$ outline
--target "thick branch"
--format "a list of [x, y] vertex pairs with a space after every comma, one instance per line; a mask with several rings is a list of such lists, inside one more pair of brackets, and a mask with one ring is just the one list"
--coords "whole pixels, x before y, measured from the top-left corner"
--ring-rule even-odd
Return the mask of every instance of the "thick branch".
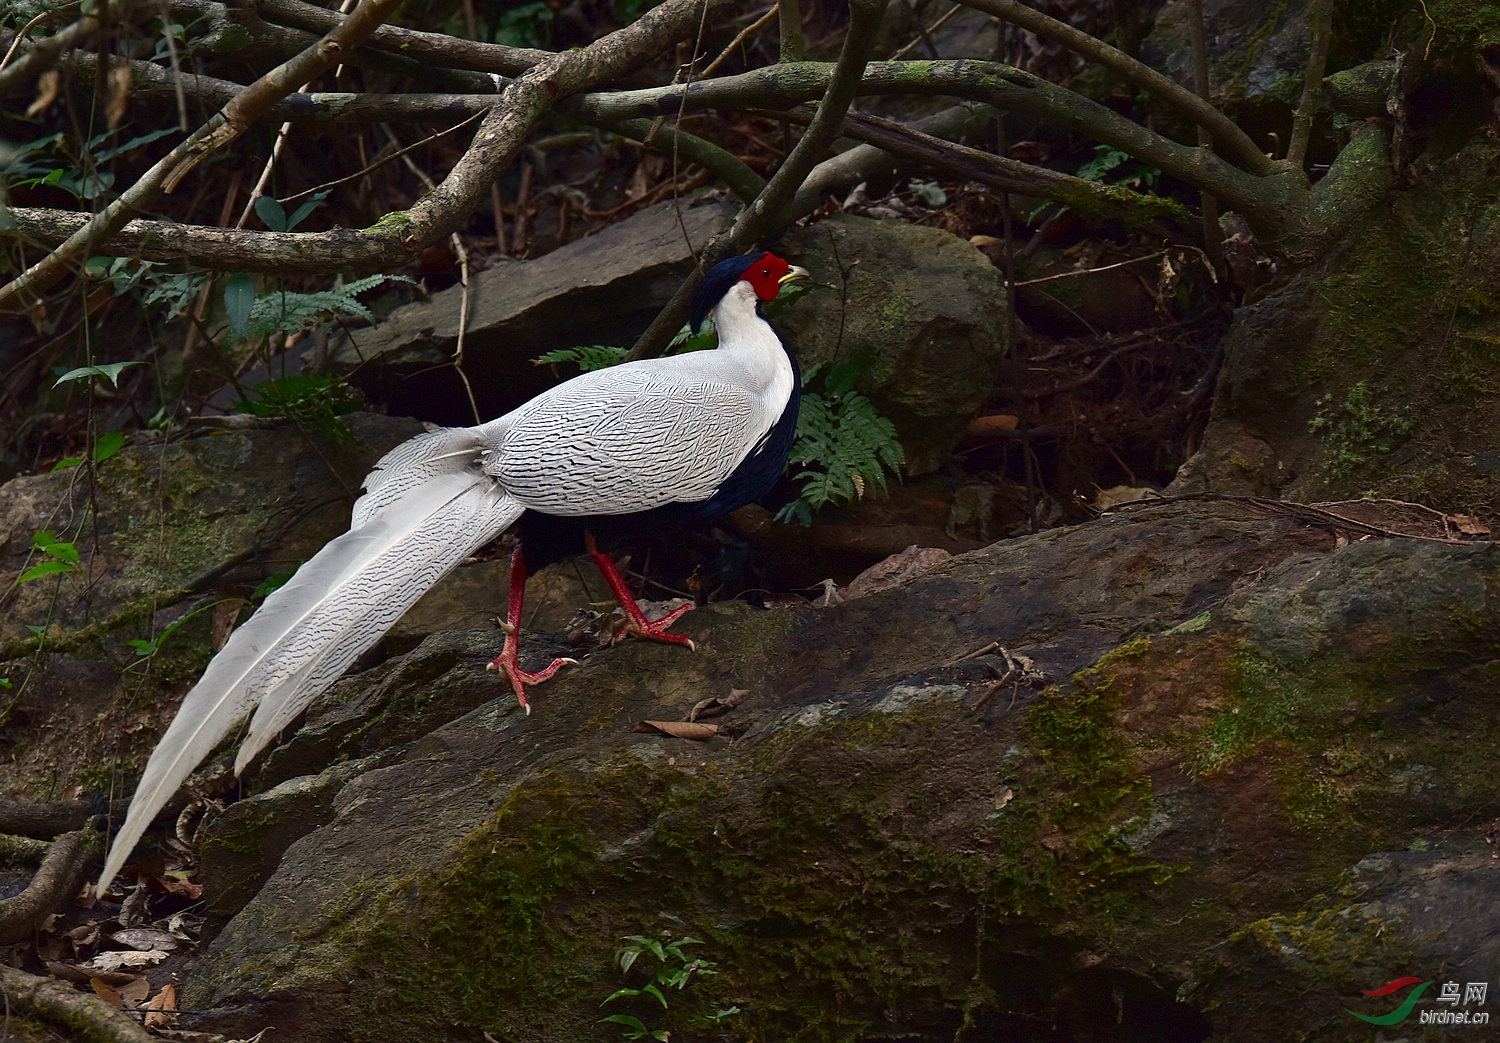
[[[1081, 212], [1139, 227], [1160, 219], [1185, 224], [1189, 215], [1180, 204], [1164, 198], [1094, 182], [975, 149], [876, 117], [851, 114], [845, 122], [844, 134], [914, 162], [1014, 194], [1057, 201]], [[798, 112], [780, 114], [794, 123], [802, 117]]]
[[[999, 63], [961, 60], [870, 63], [860, 84], [860, 93], [942, 95], [983, 101], [1003, 110], [1020, 112], [1060, 128], [1109, 144], [1215, 195], [1256, 221], [1275, 224], [1286, 209], [1306, 206], [1305, 190], [1277, 166], [1272, 176], [1255, 177], [1198, 148], [1175, 143], [1109, 109], [1038, 77]], [[710, 81], [581, 98], [575, 104], [592, 119], [638, 117], [717, 106], [790, 108], [825, 93], [831, 70], [825, 63], [806, 62], [774, 67]]]
[[43, 293], [63, 277], [96, 241], [107, 239], [127, 221], [130, 213], [147, 207], [211, 151], [233, 140], [278, 99], [333, 65], [354, 48], [398, 4], [399, 0], [362, 0], [350, 17], [336, 30], [301, 55], [261, 78], [168, 154], [119, 197], [49, 255], [0, 289], [0, 308], [14, 301], [18, 296]]
[[[515, 77], [553, 56], [553, 52], [530, 48], [516, 48], [461, 39], [447, 35], [385, 25], [377, 29], [367, 41], [370, 46], [429, 64]], [[295, 0], [259, 0], [256, 9], [260, 16], [270, 22], [318, 33], [327, 33], [342, 20], [337, 12]]]
[[3, 990], [7, 1008], [18, 1013], [30, 1013], [38, 1020], [56, 1025], [67, 1032], [66, 1038], [93, 1043], [154, 1043], [157, 1039], [123, 1012], [114, 1010], [95, 994], [78, 992], [71, 984], [51, 978], [38, 977], [8, 966], [0, 965], [0, 986]]
[[102, 836], [95, 830], [80, 830], [57, 837], [28, 886], [21, 893], [0, 902], [0, 945], [9, 945], [29, 937], [44, 920], [76, 896], [89, 870], [102, 854]]
[[1293, 126], [1286, 158], [1286, 166], [1300, 174], [1303, 169], [1308, 144], [1317, 110], [1317, 103], [1332, 37], [1332, 0], [1314, 0], [1308, 12], [1311, 45], [1301, 98], [1293, 119]]
[[796, 192], [811, 170], [839, 136], [848, 108], [859, 88], [860, 76], [878, 33], [887, 0], [850, 0], [850, 21], [840, 53], [815, 114], [807, 129], [761, 193], [739, 215], [731, 229], [708, 244], [699, 259], [699, 269], [685, 281], [627, 354], [627, 361], [658, 355], [685, 321], [691, 294], [703, 272], [755, 242], [779, 232], [790, 220]]
[[1276, 172], [1274, 164], [1237, 125], [1206, 100], [1185, 89], [1174, 81], [1115, 48], [1084, 32], [1033, 9], [1016, 0], [957, 0], [965, 5], [1007, 20], [1044, 38], [1050, 39], [1109, 69], [1127, 81], [1147, 91], [1165, 104], [1210, 132], [1220, 146], [1220, 151], [1252, 173], [1266, 175]]
[[[54, 64], [62, 53], [78, 46], [98, 33], [100, 26], [99, 20], [92, 15], [87, 15], [51, 36], [31, 44], [20, 58], [0, 70], [0, 98], [19, 85], [27, 82]], [[7, 34], [12, 40], [14, 34]]]

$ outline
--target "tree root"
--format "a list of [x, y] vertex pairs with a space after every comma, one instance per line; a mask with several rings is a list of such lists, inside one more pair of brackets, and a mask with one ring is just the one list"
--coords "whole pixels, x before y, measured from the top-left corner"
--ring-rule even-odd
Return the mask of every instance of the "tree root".
[[102, 856], [102, 834], [92, 830], [80, 830], [60, 836], [53, 844], [29, 885], [20, 894], [0, 902], [0, 946], [25, 940], [51, 913], [78, 894], [90, 867]]
[[111, 1008], [96, 996], [77, 991], [66, 983], [25, 973], [14, 968], [0, 965], [0, 985], [8, 1011], [28, 1013], [40, 1021], [64, 1028], [67, 1039], [90, 1041], [94, 1043], [148, 1043], [154, 1038], [126, 1014]]

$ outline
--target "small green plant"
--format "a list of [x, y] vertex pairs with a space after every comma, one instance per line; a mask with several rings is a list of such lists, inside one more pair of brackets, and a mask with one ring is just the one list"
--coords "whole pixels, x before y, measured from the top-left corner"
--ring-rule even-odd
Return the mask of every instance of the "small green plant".
[[551, 48], [552, 23], [556, 14], [547, 3], [538, 1], [520, 5], [504, 12], [499, 17], [494, 34], [494, 42], [512, 47]]
[[1325, 464], [1328, 477], [1337, 480], [1351, 477], [1358, 472], [1373, 458], [1389, 453], [1415, 431], [1416, 421], [1406, 410], [1383, 409], [1375, 400], [1375, 395], [1364, 381], [1360, 381], [1350, 387], [1342, 404], [1335, 404], [1332, 394], [1326, 394], [1317, 400], [1318, 411], [1309, 422], [1309, 431], [1323, 438], [1328, 450]]
[[80, 566], [80, 557], [75, 542], [60, 540], [52, 530], [41, 530], [33, 535], [32, 549], [42, 555], [44, 560], [22, 572], [14, 584], [18, 585], [51, 575], [76, 571]]
[[329, 328], [341, 316], [353, 315], [373, 324], [375, 317], [368, 307], [358, 300], [358, 295], [392, 280], [415, 284], [409, 277], [383, 274], [365, 277], [328, 290], [305, 293], [278, 291], [256, 294], [250, 277], [242, 273], [228, 278], [225, 288], [225, 305], [233, 337], [259, 341], [277, 333], [288, 335], [306, 330]]
[[360, 407], [360, 398], [357, 391], [335, 376], [310, 374], [271, 379], [251, 388], [252, 397], [235, 402], [235, 408], [251, 415], [299, 420], [332, 430], [339, 430], [337, 418]]
[[217, 606], [222, 602], [216, 601], [186, 613], [170, 624], [158, 635], [150, 639], [130, 639], [128, 642], [139, 658], [127, 667], [127, 670], [136, 669], [145, 665], [159, 652], [162, 645], [175, 631], [194, 617]]
[[[1162, 173], [1160, 169], [1137, 160], [1128, 153], [1104, 144], [1094, 146], [1095, 156], [1079, 167], [1076, 176], [1084, 180], [1100, 184], [1115, 185], [1145, 192], [1152, 188]], [[1027, 220], [1033, 220], [1050, 207], [1059, 206], [1059, 213], [1070, 208], [1049, 201], [1042, 203], [1031, 212]]]
[[[718, 975], [716, 963], [687, 955], [685, 946], [704, 944], [699, 940], [690, 938], [660, 941], [646, 936], [635, 935], [624, 938], [626, 945], [616, 958], [622, 974], [628, 975], [643, 955], [651, 957], [657, 964], [656, 970], [641, 988], [619, 988], [602, 1002], [601, 1006], [620, 1000], [647, 998], [658, 1003], [663, 1011], [669, 1010], [668, 990], [684, 991], [693, 980]], [[653, 1040], [663, 1043], [669, 1039], [668, 1030], [649, 1027], [641, 1017], [620, 1013], [601, 1018], [599, 1022], [621, 1025], [621, 1038], [628, 1041]], [[708, 1027], [717, 1026], [741, 1011], [736, 1005], [691, 1018], [691, 1024]]]
[[188, 311], [207, 279], [206, 274], [176, 271], [166, 264], [125, 257], [113, 258], [100, 256], [91, 258], [85, 263], [85, 274], [90, 278], [109, 283], [116, 297], [129, 293], [144, 307], [158, 309], [165, 319], [172, 319]]
[[796, 439], [788, 463], [805, 467], [792, 478], [800, 484], [798, 496], [779, 510], [777, 520], [809, 525], [816, 512], [827, 503], [840, 504], [861, 499], [871, 484], [885, 492], [887, 471], [896, 474], [905, 456], [894, 425], [864, 396], [854, 390], [854, 384], [869, 363], [869, 354], [863, 353], [831, 367], [816, 366], [805, 375]]
[[533, 365], [542, 366], [547, 365], [576, 364], [582, 373], [610, 368], [623, 362], [627, 352], [625, 348], [608, 345], [583, 345], [549, 351], [531, 360]]

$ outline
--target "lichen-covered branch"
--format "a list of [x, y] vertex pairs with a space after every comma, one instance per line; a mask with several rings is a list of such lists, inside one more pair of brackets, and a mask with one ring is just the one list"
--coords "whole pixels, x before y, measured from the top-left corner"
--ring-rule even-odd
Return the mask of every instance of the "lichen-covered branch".
[[6, 1010], [17, 1013], [29, 1013], [38, 1020], [55, 1025], [68, 1034], [65, 1038], [93, 1043], [154, 1043], [157, 1039], [123, 1012], [114, 1010], [96, 995], [77, 991], [71, 984], [55, 979], [36, 976], [8, 966], [0, 965], [0, 988], [4, 992]]
[[[1005, 192], [1056, 201], [1083, 213], [1119, 221], [1131, 227], [1141, 227], [1159, 219], [1182, 224], [1190, 218], [1185, 208], [1175, 201], [1083, 179], [965, 146], [877, 117], [851, 114], [845, 123], [844, 134], [914, 162], [957, 176], [976, 181]], [[783, 114], [795, 122], [799, 113]]]
[[1266, 176], [1274, 172], [1274, 164], [1237, 125], [1203, 98], [1184, 88], [1171, 79], [1097, 38], [1014, 0], [957, 0], [965, 5], [1007, 20], [1046, 39], [1050, 39], [1101, 65], [1144, 90], [1212, 134], [1224, 154], [1252, 173]]
[[[68, 242], [91, 242], [91, 249], [134, 254], [146, 259], [186, 261], [219, 270], [304, 272], [373, 271], [391, 267], [458, 229], [480, 203], [491, 182], [512, 162], [538, 118], [559, 99], [616, 80], [693, 34], [704, 2], [712, 11], [727, 5], [730, 0], [668, 0], [632, 24], [586, 47], [555, 54], [508, 84], [477, 131], [466, 152], [438, 186], [407, 211], [393, 212], [365, 230], [341, 229], [318, 233], [257, 233], [135, 220], [120, 226], [114, 220], [154, 195], [144, 177], [105, 212], [112, 220], [93, 226], [84, 215], [20, 209], [12, 211], [19, 236], [49, 244], [58, 231], [71, 227]], [[181, 155], [217, 124], [212, 121], [167, 156], [153, 171], [169, 170]], [[42, 283], [17, 280], [0, 289], [0, 305], [21, 291], [36, 290]], [[54, 282], [66, 268], [60, 265], [50, 273]]]
[[[1174, 142], [1097, 103], [1033, 75], [999, 63], [962, 60], [869, 63], [859, 86], [862, 94], [928, 94], [972, 99], [1041, 119], [1058, 128], [1111, 145], [1213, 194], [1268, 230], [1281, 226], [1309, 202], [1304, 187], [1280, 168], [1261, 178], [1239, 169], [1203, 149]], [[643, 117], [716, 106], [789, 108], [821, 96], [826, 91], [832, 68], [825, 63], [806, 62], [772, 67], [710, 81], [579, 98], [575, 104], [591, 118]]]
[[[519, 48], [461, 39], [443, 34], [385, 25], [376, 30], [368, 41], [369, 46], [396, 54], [430, 65], [490, 73], [510, 77], [517, 76], [552, 56], [553, 52], [531, 48]], [[258, 0], [257, 13], [269, 22], [317, 33], [327, 33], [341, 20], [337, 12], [295, 0]]]
[[78, 892], [90, 868], [102, 856], [102, 837], [96, 830], [80, 830], [57, 837], [27, 887], [18, 894], [0, 901], [0, 945], [8, 945], [29, 938], [47, 917], [69, 902]]

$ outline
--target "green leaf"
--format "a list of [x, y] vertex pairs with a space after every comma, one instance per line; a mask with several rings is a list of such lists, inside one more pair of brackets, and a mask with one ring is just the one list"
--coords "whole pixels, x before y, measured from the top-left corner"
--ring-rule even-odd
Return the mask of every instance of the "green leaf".
[[74, 542], [58, 540], [52, 530], [42, 530], [33, 535], [33, 548], [55, 558], [75, 564], [79, 563], [79, 555]]
[[331, 190], [326, 190], [316, 194], [305, 202], [286, 219], [286, 231], [292, 231], [326, 199]]
[[242, 336], [246, 325], [249, 321], [256, 298], [256, 292], [253, 277], [248, 273], [230, 274], [224, 285], [223, 297], [226, 315], [229, 321], [231, 334], [237, 338]]
[[664, 1010], [668, 1009], [669, 1005], [667, 1000], [661, 991], [653, 982], [643, 987], [642, 992], [655, 998], [661, 1005]]
[[17, 584], [29, 582], [50, 575], [75, 570], [77, 565], [64, 561], [53, 560], [42, 562], [23, 572], [16, 580]]
[[533, 364], [538, 366], [570, 363], [577, 364], [582, 372], [587, 372], [609, 368], [623, 361], [627, 353], [627, 349], [609, 345], [585, 345], [550, 351], [533, 359]]
[[122, 450], [125, 440], [122, 431], [112, 431], [100, 436], [96, 442], [91, 455], [94, 463], [100, 463], [116, 455]]
[[83, 457], [69, 457], [58, 460], [54, 465], [49, 473], [54, 473], [58, 471], [77, 466], [83, 462]]
[[273, 197], [267, 196], [261, 196], [254, 202], [254, 209], [256, 213], [266, 225], [268, 229], [274, 232], [283, 232], [290, 231], [286, 213], [280, 201]]
[[118, 387], [118, 376], [125, 368], [146, 364], [140, 361], [122, 362], [86, 366], [69, 370], [58, 377], [54, 384], [54, 389], [67, 382], [86, 381], [96, 376], [108, 378], [113, 386]]

